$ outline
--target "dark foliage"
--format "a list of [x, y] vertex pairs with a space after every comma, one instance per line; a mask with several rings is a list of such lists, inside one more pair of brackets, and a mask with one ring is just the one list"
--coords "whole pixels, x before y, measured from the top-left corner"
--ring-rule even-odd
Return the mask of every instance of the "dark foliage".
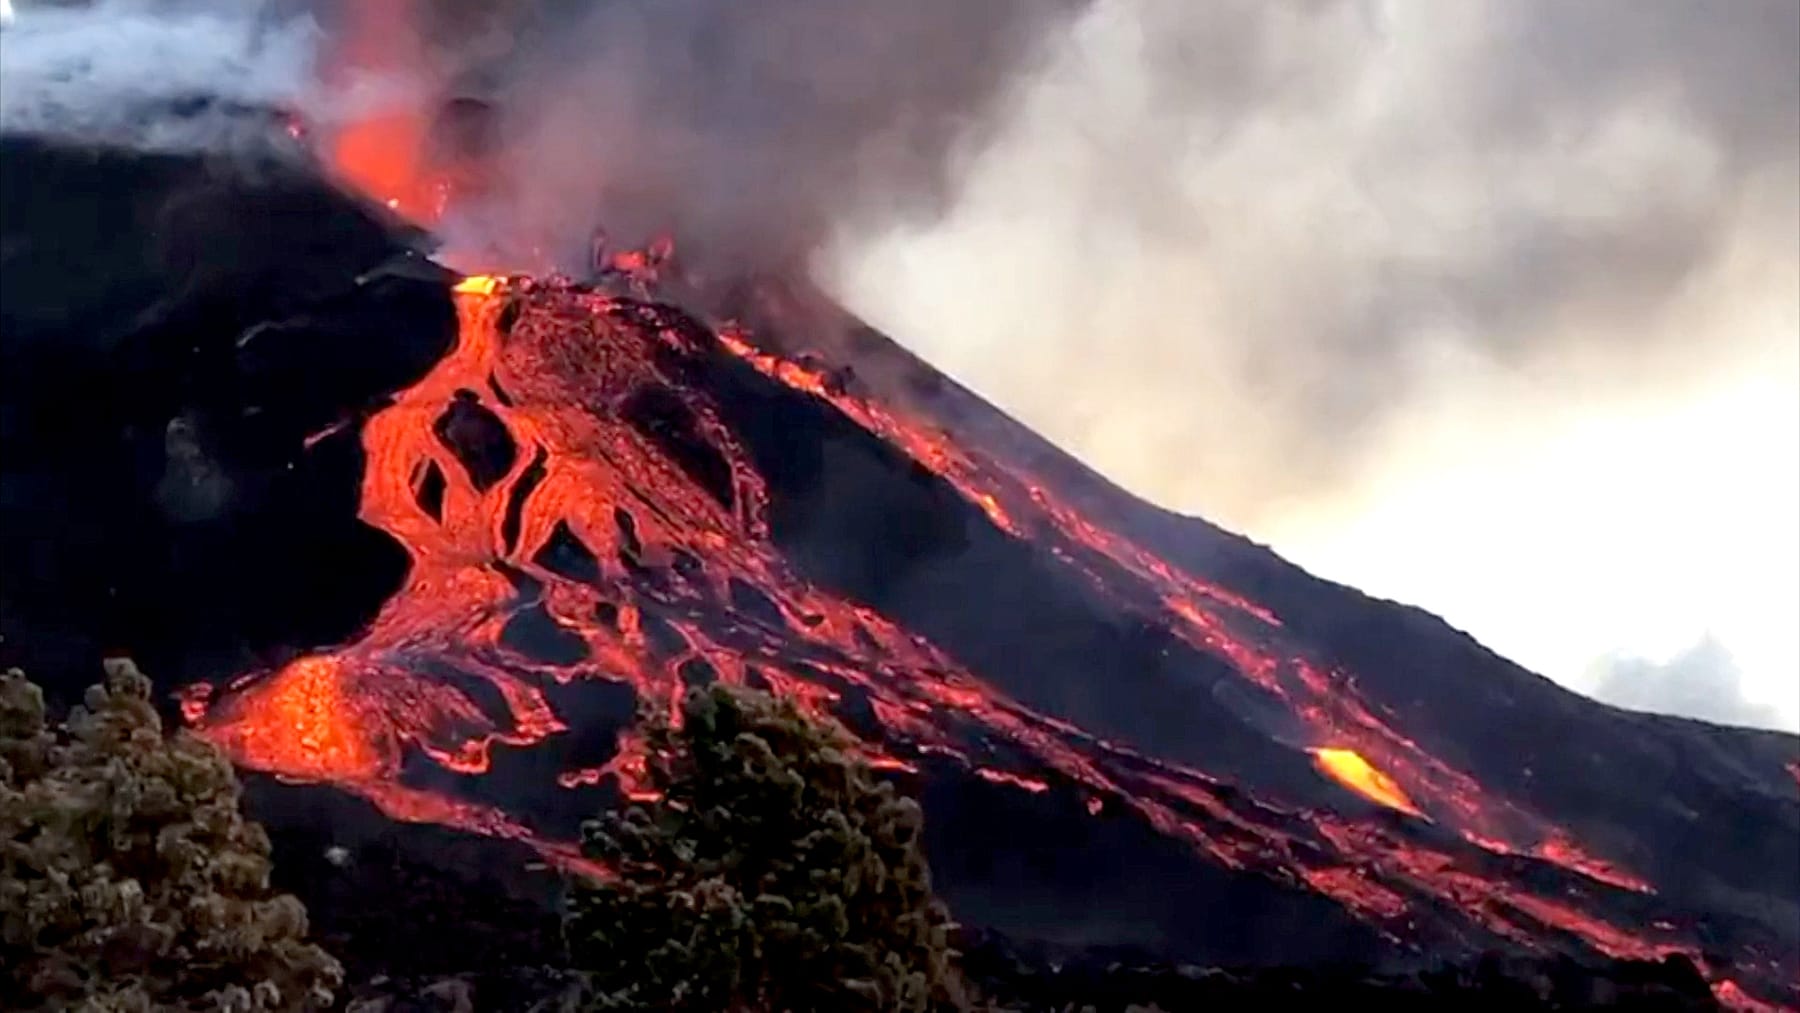
[[654, 803], [630, 805], [584, 826], [584, 853], [617, 874], [607, 881], [574, 880], [566, 935], [575, 965], [589, 975], [588, 1008], [714, 1011], [924, 1011], [958, 1007], [946, 910], [933, 898], [922, 842], [920, 810], [858, 760], [842, 730], [809, 720], [788, 702], [720, 684], [688, 694], [678, 727], [664, 715], [646, 714], [649, 757], [644, 787], [661, 795]]
[[127, 660], [109, 663], [105, 685], [93, 687], [60, 729], [46, 725], [43, 692], [16, 670], [0, 675], [0, 1007], [23, 1010], [146, 1011], [296, 1011], [326, 1008], [342, 975], [338, 963], [306, 940], [306, 913], [299, 900], [270, 890], [270, 841], [260, 826], [241, 816], [239, 784], [230, 765], [212, 746], [186, 733], [167, 738], [150, 699], [150, 682]]

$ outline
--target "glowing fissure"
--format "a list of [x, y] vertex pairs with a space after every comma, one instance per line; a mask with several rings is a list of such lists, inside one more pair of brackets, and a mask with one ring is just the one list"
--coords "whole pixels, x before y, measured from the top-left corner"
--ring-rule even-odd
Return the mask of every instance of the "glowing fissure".
[[[715, 680], [766, 686], [822, 714], [856, 694], [881, 731], [863, 744], [871, 764], [900, 772], [954, 764], [1005, 791], [1070, 791], [1095, 819], [1131, 813], [1218, 863], [1326, 895], [1394, 939], [1412, 938], [1420, 914], [1477, 946], [1497, 937], [1535, 946], [1563, 932], [1609, 954], [1640, 955], [1691, 949], [1675, 931], [1626, 929], [1604, 920], [1582, 898], [1645, 885], [1584, 856], [1566, 834], [1484, 791], [1378, 721], [1347, 678], [1282, 649], [1277, 617], [1177, 571], [1089, 523], [1029, 478], [961, 450], [942, 432], [836, 390], [816, 370], [759, 352], [741, 332], [713, 333], [666, 308], [550, 280], [471, 278], [456, 288], [459, 337], [449, 356], [365, 424], [361, 519], [403, 544], [412, 561], [405, 584], [354, 642], [182, 698], [184, 712], [244, 766], [357, 792], [396, 819], [435, 822], [529, 842], [568, 862], [567, 844], [543, 839], [512, 814], [402, 783], [409, 756], [464, 775], [488, 770], [495, 747], [524, 748], [570, 730], [551, 703], [554, 689], [599, 682], [628, 684], [640, 700], [671, 708], [699, 669]], [[687, 386], [667, 363], [733, 354], [784, 385], [826, 400], [955, 485], [1004, 532], [1041, 543], [1127, 609], [1155, 616], [1283, 701], [1318, 738], [1316, 757], [1335, 780], [1377, 804], [1354, 816], [1255, 796], [1190, 767], [1156, 760], [1029, 709], [983, 683], [940, 650], [869, 608], [812, 585], [788, 568], [767, 529], [768, 490], [707, 392]], [[665, 406], [724, 467], [710, 482], [699, 480], [631, 414], [649, 401]], [[629, 797], [644, 797], [642, 745], [627, 727], [610, 761], [560, 772], [563, 788], [610, 784]], [[1498, 853], [1528, 855], [1565, 872], [1552, 894], [1536, 894], [1490, 868]], [[539, 642], [521, 644], [517, 624], [527, 615]]]

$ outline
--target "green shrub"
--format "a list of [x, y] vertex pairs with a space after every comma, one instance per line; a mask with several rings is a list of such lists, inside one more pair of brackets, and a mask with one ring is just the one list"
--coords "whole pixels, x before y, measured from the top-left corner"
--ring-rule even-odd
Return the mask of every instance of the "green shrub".
[[658, 801], [628, 806], [584, 825], [584, 853], [617, 874], [606, 882], [575, 878], [569, 888], [566, 937], [574, 963], [587, 976], [589, 1010], [773, 1011], [928, 1011], [963, 1007], [952, 967], [946, 909], [934, 899], [921, 843], [921, 811], [857, 759], [845, 732], [808, 719], [790, 704], [741, 689], [717, 685], [686, 697], [679, 729], [659, 715], [646, 714], [647, 788], [660, 793]]
[[144, 1011], [300, 1011], [329, 1006], [342, 969], [323, 951], [305, 942], [306, 913], [297, 899], [270, 891], [270, 843], [264, 831], [239, 812], [240, 787], [229, 763], [214, 747], [186, 732], [168, 738], [150, 699], [150, 683], [129, 661], [109, 662], [104, 686], [93, 687], [60, 728], [46, 726], [43, 692], [16, 670], [0, 675], [0, 1007], [25, 1010]]

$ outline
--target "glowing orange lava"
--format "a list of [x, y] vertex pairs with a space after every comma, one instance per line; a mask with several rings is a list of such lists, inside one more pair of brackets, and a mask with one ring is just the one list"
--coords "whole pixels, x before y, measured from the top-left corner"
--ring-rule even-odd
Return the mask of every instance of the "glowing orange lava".
[[1715, 998], [1723, 1008], [1741, 1013], [1784, 1013], [1784, 1007], [1760, 1000], [1748, 994], [1735, 982], [1729, 979], [1722, 979], [1712, 985], [1712, 991]]
[[[329, 655], [302, 658], [281, 671], [277, 676], [232, 699], [229, 707], [213, 715], [220, 723], [217, 741], [244, 765], [310, 779], [327, 780], [367, 780], [392, 773], [375, 732], [360, 720], [358, 699], [347, 691], [343, 661]], [[231, 720], [233, 714], [243, 714], [242, 720]]]
[[1320, 770], [1342, 785], [1371, 800], [1395, 810], [1415, 816], [1423, 815], [1401, 787], [1353, 750], [1338, 748], [1318, 748], [1311, 751]]
[[977, 776], [994, 783], [1011, 785], [1036, 794], [1049, 790], [1049, 786], [1045, 781], [991, 768], [979, 767], [973, 771]]

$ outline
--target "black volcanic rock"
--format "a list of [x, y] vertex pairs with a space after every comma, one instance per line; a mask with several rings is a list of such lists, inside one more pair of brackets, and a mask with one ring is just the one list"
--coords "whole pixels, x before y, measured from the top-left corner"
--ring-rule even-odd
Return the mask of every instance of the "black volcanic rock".
[[405, 563], [397, 547], [354, 519], [362, 463], [354, 423], [388, 392], [418, 377], [449, 346], [455, 321], [442, 285], [387, 276], [359, 284], [359, 275], [409, 251], [409, 239], [294, 167], [60, 147], [9, 137], [0, 142], [0, 336], [0, 458], [5, 490], [0, 500], [0, 634], [28, 659], [87, 674], [102, 651], [128, 647], [164, 680], [184, 680], [275, 661], [300, 646], [343, 638], [361, 624], [399, 583]]
[[[1536, 962], [1487, 960], [1468, 966], [1447, 965], [1406, 975], [1385, 974], [1349, 965], [1314, 969], [1252, 969], [1236, 972], [1194, 966], [1128, 962], [1109, 952], [1075, 953], [1053, 964], [1004, 949], [992, 938], [977, 942], [964, 956], [984, 1008], [1011, 1013], [1129, 1013], [1148, 1010], [1256, 1011], [1311, 1010], [1327, 1007], [1369, 1008], [1398, 1013], [1434, 1013], [1444, 1010], [1502, 1013], [1536, 1010], [1617, 1010], [1644, 1013], [1680, 1013], [1721, 1009], [1692, 965], [1623, 961], [1592, 968], [1554, 959]], [[373, 1004], [353, 1009], [398, 1013], [453, 1013], [460, 998], [476, 1009], [501, 1013], [547, 1010], [580, 987], [571, 976], [553, 967], [524, 964], [452, 976], [383, 976], [351, 985], [352, 1001]]]
[[464, 466], [477, 490], [486, 490], [501, 480], [511, 470], [519, 450], [510, 435], [492, 412], [481, 405], [479, 396], [472, 391], [463, 390], [433, 426], [434, 432]]
[[1469, 963], [1425, 965], [1405, 972], [1384, 972], [1346, 961], [1305, 968], [1223, 968], [1171, 963], [1144, 952], [1112, 947], [1060, 951], [1019, 943], [991, 933], [973, 932], [960, 941], [964, 968], [978, 992], [1005, 1009], [1025, 1011], [1093, 1010], [1097, 1013], [1124, 1013], [1130, 1009], [1195, 1010], [1319, 1009], [1325, 1006], [1403, 1011], [1469, 1010], [1484, 1011], [1613, 1009], [1649, 1011], [1715, 1010], [1721, 1007], [1692, 963], [1676, 956], [1663, 961], [1616, 961], [1585, 965], [1562, 958], [1518, 958], [1490, 952]]

